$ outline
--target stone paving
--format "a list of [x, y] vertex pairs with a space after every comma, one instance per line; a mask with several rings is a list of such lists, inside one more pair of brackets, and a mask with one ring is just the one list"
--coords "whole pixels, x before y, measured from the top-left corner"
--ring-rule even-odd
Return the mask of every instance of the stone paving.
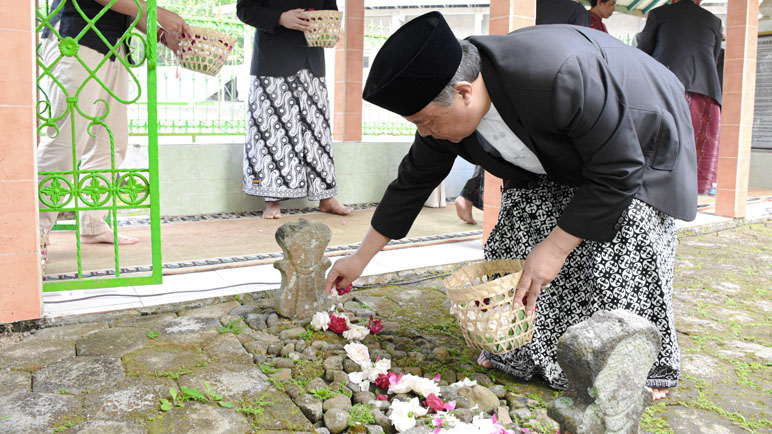
[[[257, 293], [239, 297], [209, 300], [144, 310], [69, 318], [37, 330], [9, 333], [0, 338], [0, 433], [235, 433], [394, 432], [385, 416], [389, 403], [373, 401], [375, 393], [356, 391], [345, 375], [355, 369], [342, 351], [344, 340], [331, 332], [309, 332], [308, 321], [294, 323], [274, 315], [272, 293]], [[772, 225], [766, 223], [703, 234], [682, 235], [678, 252], [674, 301], [683, 368], [681, 383], [665, 401], [649, 406], [642, 419], [643, 431], [655, 434], [680, 433], [772, 433]], [[554, 434], [557, 426], [546, 416], [546, 405], [559, 394], [538, 381], [524, 382], [498, 372], [485, 370], [474, 364], [477, 354], [464, 345], [457, 325], [447, 311], [441, 276], [415, 284], [387, 286], [351, 292], [344, 301], [353, 322], [364, 322], [372, 313], [383, 320], [384, 332], [364, 339], [373, 355], [391, 358], [396, 371], [431, 377], [440, 372], [445, 385], [469, 376], [481, 387], [458, 394], [460, 417], [470, 417], [473, 405], [498, 415], [510, 427], [525, 427], [534, 432]], [[353, 409], [361, 404], [369, 407], [369, 418]], [[429, 433], [432, 429], [425, 425], [412, 429], [413, 433]]]

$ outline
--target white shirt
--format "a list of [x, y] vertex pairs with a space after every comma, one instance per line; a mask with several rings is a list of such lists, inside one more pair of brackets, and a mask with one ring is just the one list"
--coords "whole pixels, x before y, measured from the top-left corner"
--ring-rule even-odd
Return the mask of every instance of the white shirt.
[[526, 170], [533, 173], [542, 174], [546, 173], [535, 154], [523, 143], [507, 125], [501, 117], [492, 102], [489, 110], [478, 125], [477, 130], [501, 155], [506, 161]]

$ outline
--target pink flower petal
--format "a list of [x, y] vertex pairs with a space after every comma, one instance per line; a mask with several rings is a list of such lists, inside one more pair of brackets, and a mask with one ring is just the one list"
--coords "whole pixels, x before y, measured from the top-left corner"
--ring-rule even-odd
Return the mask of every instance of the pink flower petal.
[[437, 382], [439, 382], [441, 379], [441, 374], [438, 373], [434, 378], [433, 376], [433, 380]]
[[383, 401], [388, 401], [388, 397], [385, 395], [378, 395], [376, 398], [376, 400]]

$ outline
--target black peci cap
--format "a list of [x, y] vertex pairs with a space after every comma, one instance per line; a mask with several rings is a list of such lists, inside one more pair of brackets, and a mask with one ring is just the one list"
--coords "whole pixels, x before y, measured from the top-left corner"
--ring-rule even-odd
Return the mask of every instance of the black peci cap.
[[432, 101], [452, 79], [461, 61], [462, 51], [459, 43], [442, 15], [435, 11], [420, 16], [407, 23], [390, 36], [375, 57], [363, 91], [363, 99], [402, 116], [407, 116], [417, 113]]

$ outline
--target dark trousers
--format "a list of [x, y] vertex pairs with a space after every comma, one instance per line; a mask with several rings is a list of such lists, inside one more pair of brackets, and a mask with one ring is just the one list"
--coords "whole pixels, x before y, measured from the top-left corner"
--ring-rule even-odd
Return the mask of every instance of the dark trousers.
[[485, 171], [478, 165], [475, 169], [473, 176], [468, 179], [460, 194], [460, 196], [472, 202], [474, 207], [481, 210], [483, 209], [484, 176]]

